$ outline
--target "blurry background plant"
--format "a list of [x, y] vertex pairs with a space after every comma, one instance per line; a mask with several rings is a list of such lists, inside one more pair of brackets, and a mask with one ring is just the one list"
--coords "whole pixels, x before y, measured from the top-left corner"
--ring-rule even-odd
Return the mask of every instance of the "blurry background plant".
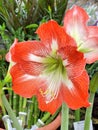
[[1, 0], [0, 3], [0, 14], [1, 22], [5, 22], [7, 28], [10, 33], [15, 34], [15, 32], [18, 28], [22, 27], [23, 31], [28, 34], [28, 30], [26, 28], [27, 25], [33, 24], [35, 25], [29, 26], [32, 27], [32, 28], [38, 26], [35, 24], [38, 24], [42, 21], [44, 20], [46, 21], [52, 18], [56, 20], [60, 23], [61, 23], [66, 7], [67, 3], [67, 0]]

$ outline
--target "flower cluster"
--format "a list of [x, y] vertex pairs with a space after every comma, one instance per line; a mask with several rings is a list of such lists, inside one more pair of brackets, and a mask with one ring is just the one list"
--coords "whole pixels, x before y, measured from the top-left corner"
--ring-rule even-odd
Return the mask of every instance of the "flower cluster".
[[7, 59], [9, 62], [13, 62], [10, 72], [12, 79], [13, 87], [12, 87], [15, 93], [27, 98], [29, 98], [36, 94], [39, 104], [39, 108], [43, 111], [48, 111], [53, 114], [61, 105], [64, 101], [68, 106], [69, 108], [73, 109], [77, 109], [83, 107], [87, 107], [91, 104], [88, 101], [89, 94], [88, 93], [89, 81], [89, 77], [85, 69], [86, 63], [92, 63], [98, 60], [98, 27], [94, 26], [87, 26], [87, 24], [89, 17], [85, 11], [85, 10], [78, 6], [74, 6], [66, 12], [64, 19], [64, 25], [60, 26], [55, 20], [51, 20], [46, 23], [41, 24], [36, 31], [40, 39], [39, 41], [37, 40], [19, 42], [16, 38], [7, 55]]

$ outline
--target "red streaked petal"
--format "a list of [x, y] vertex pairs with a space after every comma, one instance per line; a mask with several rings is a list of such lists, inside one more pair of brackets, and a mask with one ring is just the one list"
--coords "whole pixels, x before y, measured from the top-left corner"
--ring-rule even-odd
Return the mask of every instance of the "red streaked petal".
[[64, 84], [62, 85], [61, 86], [59, 94], [57, 98], [48, 103], [45, 102], [45, 98], [43, 97], [39, 94], [38, 96], [39, 108], [43, 111], [47, 111], [51, 113], [52, 114], [56, 112], [56, 111], [62, 104], [64, 101], [68, 106], [69, 108], [73, 109], [77, 109], [82, 107], [86, 107], [90, 106], [90, 103], [88, 101], [88, 95], [89, 97], [88, 92], [89, 82], [89, 78], [85, 70], [79, 77], [71, 79], [71, 80], [73, 84], [74, 88], [68, 89], [71, 87], [69, 86], [65, 86]]
[[67, 86], [63, 86], [61, 90], [61, 92], [65, 102], [69, 107], [69, 108], [73, 109], [77, 109], [83, 107], [87, 107], [91, 104], [88, 102], [88, 96], [89, 98], [88, 91], [89, 83], [89, 79], [88, 75], [86, 71], [84, 71], [79, 77], [75, 78], [74, 78], [71, 80], [74, 85], [74, 88], [69, 90]]
[[21, 62], [21, 60], [28, 61], [33, 61], [34, 59], [34, 63], [36, 59], [37, 61], [41, 59], [41, 57], [42, 57], [46, 56], [49, 52], [49, 48], [48, 50], [41, 42], [35, 41], [26, 41], [24, 42], [20, 42], [16, 45], [12, 51], [12, 57], [13, 61], [17, 62]]
[[44, 68], [43, 64], [35, 62], [27, 61], [29, 62], [25, 61], [23, 61], [19, 64], [21, 64], [21, 67], [25, 72], [26, 73], [33, 76], [37, 76], [41, 74], [42, 73]]
[[10, 71], [12, 77], [12, 81], [13, 85], [12, 88], [15, 93], [27, 98], [29, 98], [33, 96], [31, 95], [35, 95], [37, 91], [36, 85], [37, 83], [36, 77], [34, 76], [29, 75], [24, 72], [18, 64], [17, 64], [13, 66]]
[[84, 56], [86, 59], [86, 63], [90, 64], [96, 61], [97, 59], [98, 61], [98, 37], [92, 37], [90, 38], [86, 41], [85, 42], [84, 46], [86, 47], [84, 48], [89, 48], [91, 51], [87, 53], [84, 54]]
[[[54, 114], [57, 110], [62, 104], [63, 101], [61, 96], [60, 98], [58, 97], [50, 102], [48, 103], [45, 102], [45, 98], [43, 97], [39, 94], [38, 93], [37, 97], [39, 105], [39, 109], [45, 112], [46, 111], [47, 113], [47, 111], [51, 113], [52, 114]], [[60, 99], [61, 97], [61, 101]]]
[[[83, 71], [83, 70], [85, 67], [86, 63], [82, 53], [79, 53], [77, 50], [76, 52], [72, 51], [71, 54], [68, 55], [68, 59], [69, 65], [66, 67], [68, 75], [70, 76], [68, 77], [76, 77], [80, 75]], [[74, 54], [74, 59], [73, 57]]]
[[77, 51], [77, 48], [72, 46], [68, 46], [64, 48], [62, 48], [59, 50], [59, 54], [60, 54], [62, 58], [63, 56], [63, 65], [64, 63], [67, 71], [68, 77], [76, 77], [80, 75], [83, 71], [85, 67], [86, 63], [86, 59], [85, 61], [83, 53]]
[[66, 12], [64, 19], [64, 27], [67, 33], [74, 38], [82, 39], [83, 40], [84, 38], [85, 40], [88, 35], [87, 28], [86, 24], [89, 18], [85, 10], [82, 8], [78, 6], [74, 6]]
[[16, 45], [15, 46], [12, 50], [12, 57], [13, 61], [20, 63], [22, 68], [25, 72], [26, 73], [32, 75], [36, 75], [36, 76], [40, 74], [41, 73], [43, 69], [42, 60], [44, 57], [45, 56], [49, 53], [49, 51], [41, 42], [33, 41], [29, 41], [25, 42], [20, 42]]
[[53, 20], [52, 20], [48, 21], [48, 22], [41, 25], [39, 27], [36, 32], [39, 36], [41, 40], [45, 45], [46, 46], [50, 48], [51, 48], [52, 44], [55, 42], [58, 46], [58, 48], [64, 47], [66, 44], [66, 38], [67, 36], [63, 28], [57, 24], [57, 22]]

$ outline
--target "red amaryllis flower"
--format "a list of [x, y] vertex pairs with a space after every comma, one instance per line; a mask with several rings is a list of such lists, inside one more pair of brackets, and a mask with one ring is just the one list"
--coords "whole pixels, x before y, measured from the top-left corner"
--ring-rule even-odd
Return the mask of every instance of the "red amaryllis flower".
[[89, 17], [84, 9], [78, 6], [73, 6], [73, 8], [69, 9], [66, 13], [65, 17], [64, 18], [64, 27], [67, 33], [68, 34], [73, 37], [77, 44], [78, 50], [79, 51], [84, 53], [84, 57], [86, 58], [86, 62], [88, 63], [92, 63], [96, 61], [97, 59], [98, 61], [98, 27], [96, 26], [87, 26], [87, 23], [89, 19]]
[[36, 32], [38, 33], [41, 40], [42, 41], [30, 41], [20, 42], [18, 43], [10, 50], [12, 55], [11, 54], [12, 59], [16, 64], [12, 67], [10, 72], [12, 77], [13, 86], [13, 90], [18, 94], [24, 97], [30, 98], [33, 95], [37, 95], [40, 109], [44, 111], [48, 111], [52, 113], [54, 113], [61, 105], [64, 101], [71, 109], [76, 109], [84, 106], [85, 107], [89, 106], [88, 97], [88, 89], [89, 79], [87, 74], [85, 70], [85, 61], [84, 57], [82, 53], [78, 52], [76, 47], [71, 45], [73, 42], [75, 45], [75, 42], [71, 37], [66, 34], [63, 28], [58, 25], [55, 21], [52, 20], [48, 22], [43, 24], [38, 28]]

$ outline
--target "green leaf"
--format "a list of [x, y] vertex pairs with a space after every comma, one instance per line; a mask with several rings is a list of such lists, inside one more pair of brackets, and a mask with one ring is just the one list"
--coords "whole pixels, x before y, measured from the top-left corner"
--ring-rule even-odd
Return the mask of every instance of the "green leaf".
[[26, 28], [37, 28], [39, 26], [36, 24], [29, 24], [31, 25], [27, 25]]
[[[67, 6], [68, 0], [51, 0], [47, 1], [43, 0], [38, 0], [39, 8], [40, 6], [40, 11], [44, 13], [44, 15], [48, 17], [48, 21], [49, 19], [49, 17], [51, 18], [50, 19], [53, 18], [51, 19], [55, 19], [58, 23], [61, 23], [64, 15], [65, 13], [66, 8]], [[50, 15], [51, 13], [51, 17], [50, 16]]]
[[93, 94], [94, 93], [97, 91], [98, 87], [98, 72], [96, 72], [93, 76], [90, 82], [90, 90]]

